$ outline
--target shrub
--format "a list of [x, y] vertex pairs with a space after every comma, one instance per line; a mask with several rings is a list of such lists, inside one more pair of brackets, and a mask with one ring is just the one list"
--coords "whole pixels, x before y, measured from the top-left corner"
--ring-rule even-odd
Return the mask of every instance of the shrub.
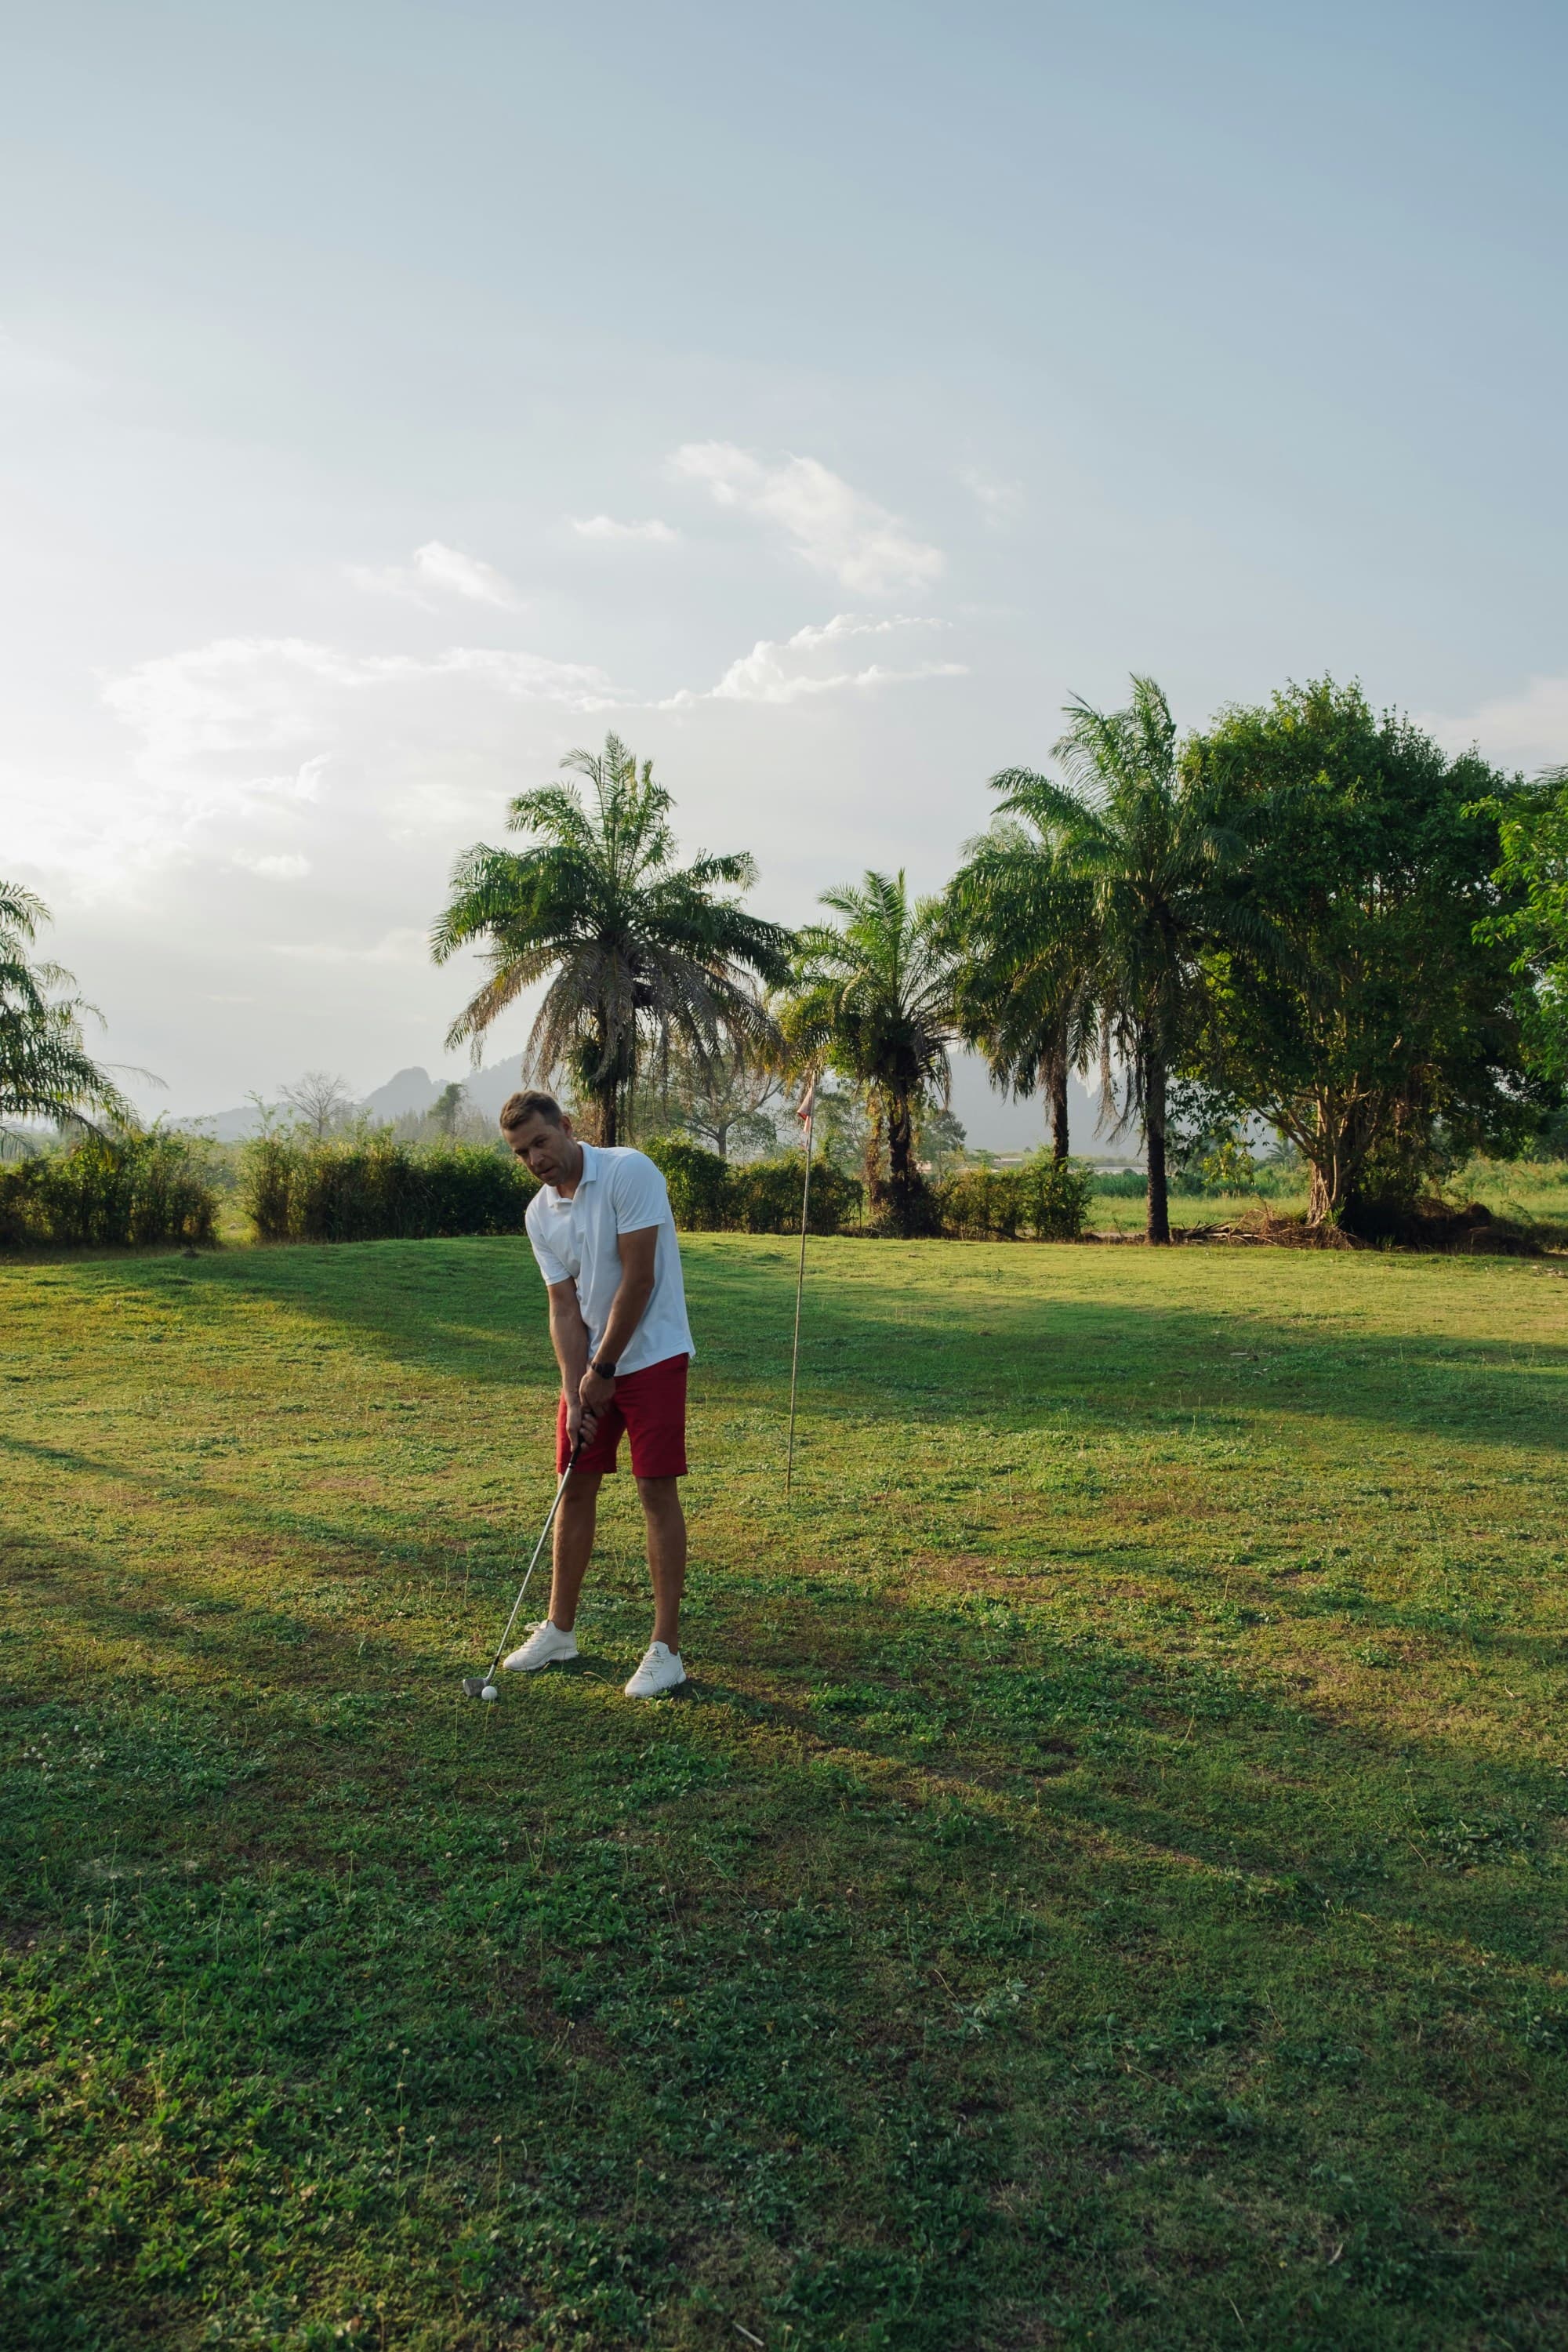
[[1044, 1149], [1035, 1154], [1016, 1171], [1026, 1228], [1039, 1240], [1078, 1240], [1083, 1233], [1093, 1187], [1090, 1171], [1069, 1160], [1059, 1160]]
[[734, 1223], [731, 1201], [731, 1169], [723, 1158], [683, 1138], [670, 1135], [651, 1139], [644, 1149], [664, 1174], [676, 1224], [683, 1230], [710, 1231], [728, 1229]]
[[1015, 1170], [967, 1168], [944, 1180], [935, 1192], [942, 1232], [953, 1237], [1011, 1240], [1026, 1235], [1039, 1240], [1076, 1240], [1082, 1234], [1093, 1186], [1092, 1172], [1076, 1163], [1060, 1161], [1043, 1150]]
[[953, 1237], [971, 1239], [1016, 1239], [1023, 1212], [1016, 1171], [977, 1167], [963, 1169], [943, 1180], [936, 1189], [943, 1232]]
[[[742, 1230], [755, 1234], [783, 1234], [800, 1230], [803, 1161], [789, 1155], [739, 1165], [731, 1170], [731, 1193], [734, 1222]], [[835, 1234], [859, 1217], [863, 1192], [859, 1182], [820, 1157], [813, 1161], [809, 1199], [809, 1232], [820, 1234]]]
[[[740, 1164], [731, 1163], [682, 1138], [653, 1138], [644, 1148], [664, 1172], [677, 1225], [686, 1231], [740, 1230], [756, 1234], [783, 1234], [799, 1230], [803, 1165], [793, 1154]], [[809, 1231], [825, 1234], [837, 1233], [859, 1214], [862, 1190], [857, 1181], [820, 1158], [812, 1164]]]
[[89, 1137], [68, 1151], [0, 1168], [0, 1247], [47, 1244], [81, 1247], [100, 1246], [210, 1245], [215, 1242], [217, 1199], [195, 1149], [187, 1138], [157, 1130], [119, 1138]]
[[241, 1188], [246, 1207], [258, 1240], [348, 1242], [375, 1239], [413, 1239], [520, 1232], [538, 1183], [514, 1159], [489, 1147], [463, 1144], [413, 1146], [383, 1135], [318, 1143], [271, 1136], [258, 1139], [247, 1150]]

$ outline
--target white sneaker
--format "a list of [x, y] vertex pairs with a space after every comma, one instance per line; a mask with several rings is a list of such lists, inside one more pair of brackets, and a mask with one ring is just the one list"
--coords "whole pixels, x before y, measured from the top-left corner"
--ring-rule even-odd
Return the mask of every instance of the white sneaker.
[[625, 1695], [633, 1698], [650, 1698], [678, 1687], [687, 1680], [680, 1654], [671, 1651], [662, 1643], [656, 1641], [650, 1644], [637, 1670], [625, 1686]]
[[578, 1652], [574, 1633], [562, 1631], [547, 1619], [532, 1628], [529, 1639], [502, 1661], [505, 1670], [527, 1673], [555, 1664], [576, 1659]]

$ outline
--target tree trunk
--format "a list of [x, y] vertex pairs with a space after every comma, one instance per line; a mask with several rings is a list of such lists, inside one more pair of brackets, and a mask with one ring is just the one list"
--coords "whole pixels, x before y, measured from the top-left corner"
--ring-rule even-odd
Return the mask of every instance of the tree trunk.
[[1152, 1057], [1146, 1061], [1144, 1077], [1144, 1128], [1147, 1160], [1147, 1205], [1146, 1239], [1151, 1245], [1169, 1245], [1171, 1238], [1169, 1223], [1166, 1154], [1166, 1073], [1163, 1059]]
[[868, 1220], [875, 1224], [886, 1203], [887, 1190], [882, 1172], [883, 1116], [880, 1097], [873, 1094], [868, 1103], [868, 1128], [863, 1163]]
[[925, 1236], [935, 1230], [932, 1196], [913, 1157], [913, 1110], [909, 1098], [900, 1097], [889, 1101], [888, 1118], [890, 1202], [894, 1229], [901, 1238]]
[[602, 1148], [616, 1148], [618, 1142], [619, 1126], [619, 1088], [614, 1082], [599, 1089], [595, 1094], [597, 1134], [596, 1141]]
[[895, 1221], [900, 1233], [909, 1233], [911, 1188], [912, 1114], [908, 1099], [895, 1096], [889, 1105], [888, 1133], [889, 1169], [889, 1185]]
[[1373, 1139], [1365, 1115], [1359, 1105], [1325, 1093], [1318, 1097], [1313, 1128], [1300, 1141], [1310, 1168], [1309, 1225], [1354, 1228], [1366, 1161]]
[[1051, 1129], [1053, 1155], [1058, 1161], [1065, 1161], [1069, 1157], [1068, 1063], [1065, 1048], [1059, 1047], [1053, 1052], [1049, 1076]]

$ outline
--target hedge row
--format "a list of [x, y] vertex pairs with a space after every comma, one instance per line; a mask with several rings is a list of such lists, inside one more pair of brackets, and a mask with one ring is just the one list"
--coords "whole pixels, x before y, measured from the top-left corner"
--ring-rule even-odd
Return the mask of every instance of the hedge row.
[[[645, 1148], [664, 1173], [677, 1225], [687, 1231], [741, 1231], [761, 1234], [799, 1232], [804, 1163], [795, 1155], [735, 1164], [683, 1139], [667, 1137], [650, 1139]], [[862, 1187], [821, 1158], [813, 1163], [810, 1196], [810, 1231], [829, 1235], [859, 1220], [862, 1204]]]
[[69, 1151], [0, 1167], [0, 1248], [38, 1245], [90, 1246], [205, 1245], [215, 1242], [218, 1200], [187, 1139], [157, 1131], [118, 1139], [90, 1136]]
[[368, 1138], [319, 1144], [266, 1136], [247, 1146], [243, 1167], [241, 1195], [258, 1240], [270, 1242], [342, 1242], [519, 1233], [538, 1183], [514, 1158], [489, 1147], [458, 1143], [419, 1147], [375, 1134]]
[[[482, 1145], [415, 1145], [374, 1135], [320, 1144], [279, 1136], [258, 1139], [245, 1151], [240, 1195], [257, 1238], [268, 1242], [341, 1242], [520, 1233], [537, 1182], [511, 1156]], [[219, 1203], [190, 1140], [155, 1131], [120, 1140], [90, 1138], [68, 1153], [0, 1168], [0, 1246], [212, 1244]], [[939, 1230], [954, 1237], [1073, 1239], [1083, 1230], [1092, 1181], [1088, 1171], [1041, 1155], [1014, 1171], [964, 1170], [933, 1188], [930, 1197]], [[785, 1234], [799, 1228], [803, 1164], [795, 1155], [736, 1165], [682, 1139], [665, 1138], [647, 1146], [665, 1175], [677, 1223], [682, 1230]], [[829, 1235], [858, 1223], [864, 1209], [861, 1186], [823, 1159], [812, 1170], [810, 1229]]]
[[[930, 1189], [932, 1228], [954, 1238], [1073, 1240], [1082, 1235], [1095, 1183], [1090, 1171], [1042, 1151], [1013, 1170], [963, 1169]], [[795, 1155], [736, 1165], [681, 1139], [663, 1138], [646, 1145], [666, 1176], [677, 1224], [685, 1230], [731, 1230], [774, 1234], [799, 1231], [803, 1164]], [[810, 1231], [833, 1234], [859, 1223], [865, 1210], [861, 1185], [821, 1159], [813, 1164], [810, 1201]]]

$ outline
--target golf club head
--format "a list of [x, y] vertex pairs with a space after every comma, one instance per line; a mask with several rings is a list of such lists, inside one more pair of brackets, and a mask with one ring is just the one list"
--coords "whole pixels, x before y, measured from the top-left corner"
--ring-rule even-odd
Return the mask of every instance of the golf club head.
[[471, 1698], [479, 1698], [487, 1685], [488, 1676], [482, 1675], [478, 1676], [463, 1678], [462, 1688], [464, 1695]]

